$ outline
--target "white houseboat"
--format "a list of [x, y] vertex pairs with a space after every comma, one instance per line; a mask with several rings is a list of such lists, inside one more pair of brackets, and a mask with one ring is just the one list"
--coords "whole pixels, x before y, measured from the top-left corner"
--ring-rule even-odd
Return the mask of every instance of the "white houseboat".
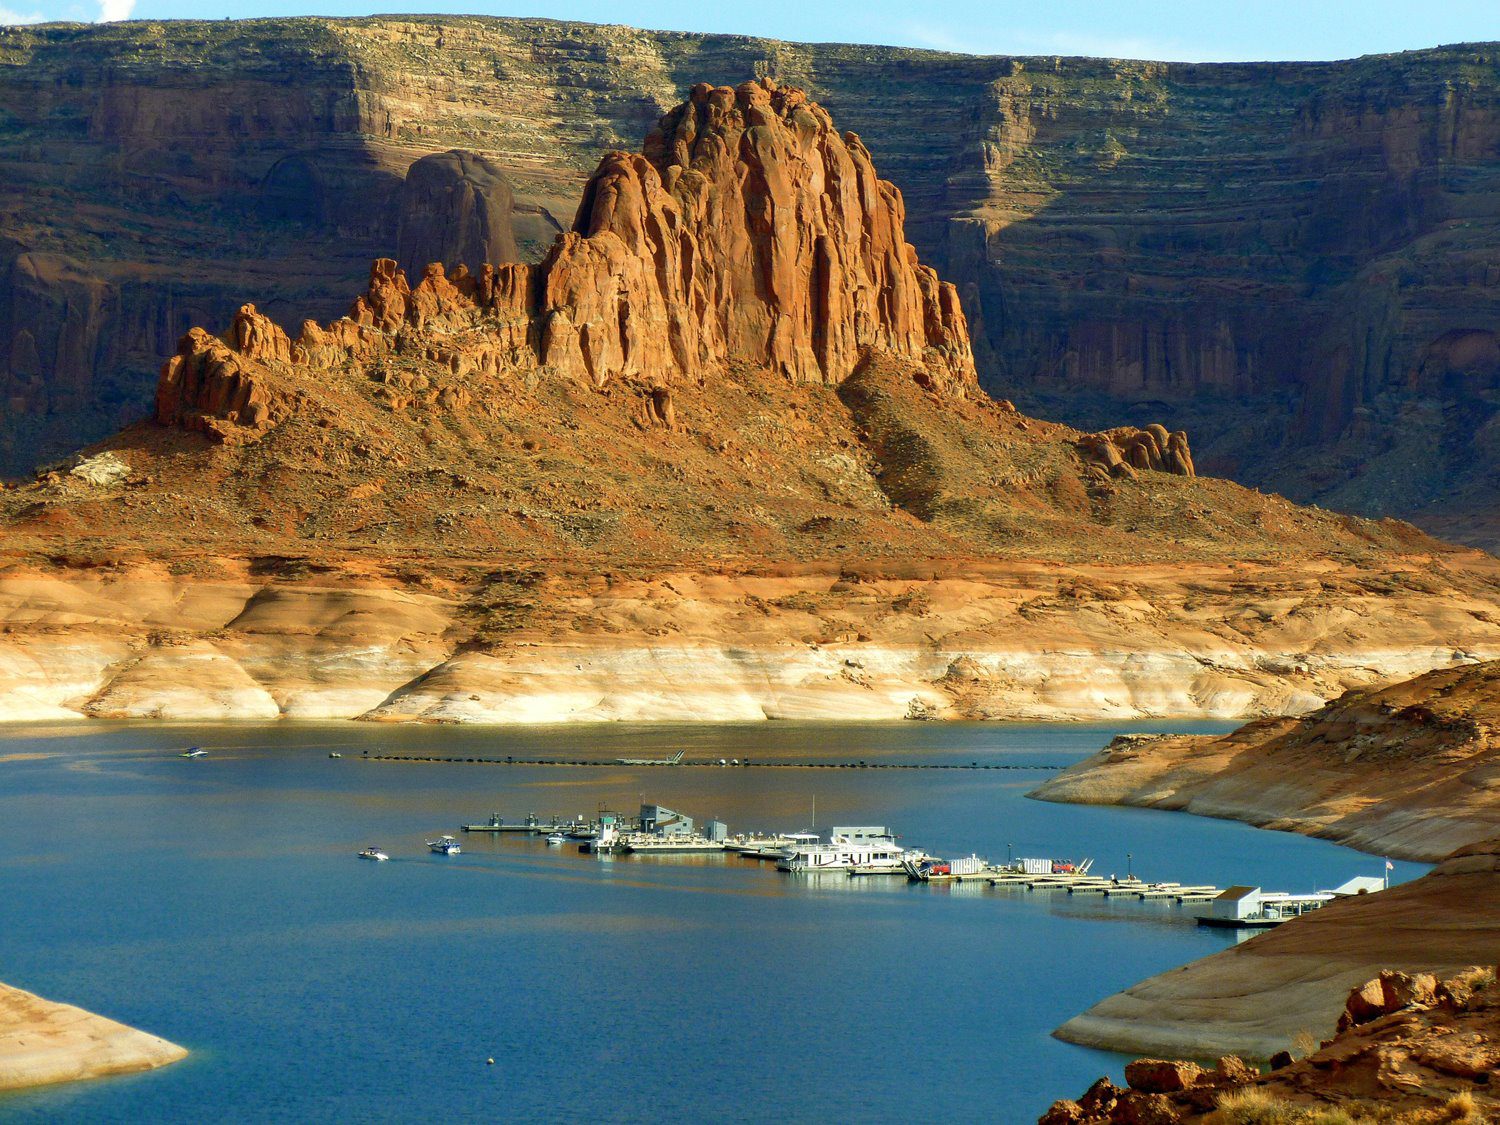
[[778, 870], [799, 874], [808, 874], [829, 871], [845, 872], [855, 869], [866, 871], [889, 869], [893, 872], [904, 872], [902, 865], [907, 851], [897, 844], [894, 836], [883, 826], [832, 827], [828, 843], [813, 843], [801, 842], [787, 847], [777, 864]]

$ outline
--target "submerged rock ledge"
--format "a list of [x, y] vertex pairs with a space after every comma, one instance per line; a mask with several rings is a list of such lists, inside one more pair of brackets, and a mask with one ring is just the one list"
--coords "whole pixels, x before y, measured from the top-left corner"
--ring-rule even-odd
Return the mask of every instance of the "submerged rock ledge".
[[151, 1070], [177, 1061], [189, 1054], [185, 1049], [166, 1040], [71, 1005], [50, 1001], [0, 982], [0, 1091]]

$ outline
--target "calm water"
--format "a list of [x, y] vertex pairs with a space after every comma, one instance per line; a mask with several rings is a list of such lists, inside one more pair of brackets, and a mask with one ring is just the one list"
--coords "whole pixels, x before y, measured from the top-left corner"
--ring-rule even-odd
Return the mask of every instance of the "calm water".
[[[688, 756], [1062, 764], [1093, 753], [1119, 727], [907, 724], [812, 726], [776, 723], [721, 727], [631, 726], [499, 732], [353, 725], [0, 727], [0, 980], [153, 1030], [193, 1050], [188, 1061], [155, 1073], [0, 1097], [0, 1118], [28, 1121], [441, 1120], [562, 1116], [895, 1121], [927, 1117], [1024, 1123], [1122, 1061], [1050, 1039], [1055, 1025], [1139, 978], [1222, 948], [1231, 938], [1196, 926], [1180, 906], [855, 879], [794, 880], [738, 858], [596, 859], [534, 841], [466, 837], [461, 857], [431, 856], [423, 838], [484, 817], [634, 807], [642, 797], [741, 829], [803, 829], [816, 797], [818, 823], [883, 823], [939, 854], [1095, 856], [1096, 869], [1190, 882], [1253, 882], [1294, 891], [1379, 872], [1380, 861], [1325, 843], [1177, 814], [1049, 805], [1022, 799], [1044, 772], [554, 768], [360, 762], [359, 752], [606, 757], [688, 751]], [[370, 842], [386, 848], [391, 863], [358, 862], [353, 853]], [[175, 752], [192, 743], [211, 748], [208, 759], [182, 760]]]

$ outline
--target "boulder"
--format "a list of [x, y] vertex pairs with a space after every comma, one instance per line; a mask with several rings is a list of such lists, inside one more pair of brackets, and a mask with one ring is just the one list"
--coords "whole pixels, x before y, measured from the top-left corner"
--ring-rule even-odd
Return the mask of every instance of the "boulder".
[[1436, 1002], [1437, 979], [1433, 973], [1422, 973], [1409, 974], [1397, 971], [1382, 972], [1379, 980], [1382, 992], [1382, 1007], [1387, 1013], [1415, 1006], [1428, 1007]]
[[1345, 1011], [1339, 1022], [1339, 1030], [1365, 1023], [1380, 1017], [1386, 1013], [1384, 986], [1379, 978], [1375, 978], [1352, 990], [1345, 1004]]
[[1078, 1102], [1080, 1109], [1089, 1117], [1106, 1117], [1111, 1111], [1124, 1091], [1113, 1083], [1108, 1077], [1102, 1077], [1094, 1083]]
[[1038, 1125], [1082, 1125], [1090, 1119], [1078, 1103], [1070, 1100], [1063, 1099], [1055, 1102], [1042, 1116], [1039, 1120]]
[[124, 483], [129, 478], [130, 470], [128, 463], [112, 452], [105, 452], [89, 457], [83, 458], [68, 471], [70, 475], [96, 487], [113, 487]]
[[1132, 1090], [1148, 1093], [1171, 1093], [1187, 1089], [1197, 1084], [1204, 1074], [1202, 1068], [1190, 1062], [1149, 1059], [1141, 1059], [1128, 1064], [1125, 1069], [1126, 1081]]
[[1131, 1091], [1121, 1098], [1109, 1118], [1110, 1125], [1177, 1125], [1186, 1115], [1173, 1099], [1164, 1093], [1147, 1093]]
[[1260, 1076], [1259, 1071], [1236, 1056], [1226, 1056], [1219, 1059], [1212, 1076], [1215, 1084], [1241, 1085], [1253, 1081]]

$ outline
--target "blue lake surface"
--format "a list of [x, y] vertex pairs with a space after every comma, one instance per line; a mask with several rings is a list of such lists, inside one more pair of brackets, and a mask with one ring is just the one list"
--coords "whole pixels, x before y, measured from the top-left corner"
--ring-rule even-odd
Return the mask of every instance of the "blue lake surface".
[[[818, 824], [887, 824], [910, 844], [948, 855], [1094, 857], [1096, 873], [1302, 891], [1381, 871], [1381, 861], [1328, 843], [1175, 813], [1051, 805], [1023, 798], [1046, 771], [544, 767], [360, 761], [361, 753], [608, 758], [686, 752], [688, 757], [1062, 766], [1092, 754], [1119, 730], [1216, 730], [1214, 725], [824, 724], [477, 729], [321, 724], [202, 726], [91, 723], [62, 726], [0, 726], [0, 980], [164, 1035], [194, 1052], [182, 1063], [151, 1073], [0, 1096], [0, 1119], [23, 1121], [394, 1121], [516, 1118], [1033, 1121], [1055, 1097], [1074, 1096], [1124, 1060], [1050, 1039], [1057, 1024], [1138, 979], [1225, 947], [1234, 937], [1197, 927], [1188, 906], [973, 887], [913, 886], [893, 879], [793, 878], [739, 857], [595, 858], [533, 840], [464, 836], [462, 856], [430, 855], [423, 839], [490, 816], [632, 810], [644, 798], [739, 830], [805, 829], [816, 801]], [[389, 864], [359, 862], [354, 852], [373, 842], [392, 855]], [[176, 756], [195, 743], [210, 750], [203, 760]], [[1398, 880], [1425, 869], [1398, 863]]]

